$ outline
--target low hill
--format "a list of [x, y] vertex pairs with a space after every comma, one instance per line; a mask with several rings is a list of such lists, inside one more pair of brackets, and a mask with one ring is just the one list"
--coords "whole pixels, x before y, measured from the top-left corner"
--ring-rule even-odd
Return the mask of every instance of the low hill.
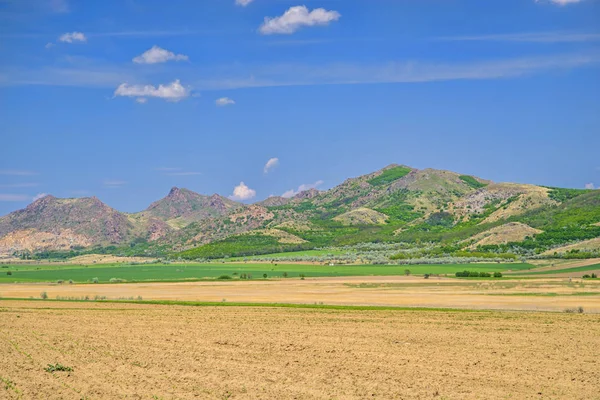
[[122, 243], [134, 237], [134, 226], [125, 215], [109, 207], [95, 197], [72, 199], [60, 199], [49, 195], [35, 201], [24, 209], [0, 218], [0, 246], [6, 251], [36, 251], [52, 249], [63, 249], [71, 247], [87, 247], [93, 245], [105, 245]]
[[33, 203], [25, 209], [0, 218], [0, 251], [10, 253], [58, 250], [65, 251], [102, 247], [101, 251], [121, 255], [154, 256], [183, 254], [200, 258], [264, 253], [270, 251], [287, 251], [377, 243], [386, 245], [398, 243], [450, 256], [458, 251], [475, 250], [492, 254], [511, 252], [528, 256], [600, 237], [600, 191], [555, 188], [513, 183], [497, 183], [474, 176], [436, 169], [418, 169], [403, 165], [393, 164], [377, 171], [349, 179], [326, 191], [312, 189], [296, 194], [292, 198], [272, 197], [252, 205], [238, 203], [218, 195], [207, 196], [174, 186], [166, 197], [153, 203], [144, 211], [132, 214], [121, 213], [105, 205], [96, 198], [60, 199], [48, 196]]
[[522, 223], [516, 222], [511, 222], [487, 230], [471, 237], [468, 241], [473, 242], [469, 247], [475, 250], [478, 246], [491, 245], [495, 245], [506, 244], [510, 242], [520, 242], [527, 238], [543, 232], [542, 230], [532, 228]]
[[378, 225], [385, 224], [389, 218], [389, 216], [385, 214], [367, 208], [361, 207], [356, 209], [352, 210], [340, 215], [333, 218], [334, 221], [337, 221], [347, 225]]
[[166, 197], [151, 204], [146, 210], [139, 214], [169, 222], [172, 227], [177, 229], [185, 226], [192, 222], [196, 222], [204, 219], [224, 215], [237, 208], [241, 207], [241, 204], [216, 194], [209, 196], [202, 195], [189, 190], [182, 188], [173, 187]]

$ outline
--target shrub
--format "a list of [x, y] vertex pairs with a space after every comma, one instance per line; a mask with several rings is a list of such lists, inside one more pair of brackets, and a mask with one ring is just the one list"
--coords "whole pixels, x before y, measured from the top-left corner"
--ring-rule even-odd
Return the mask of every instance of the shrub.
[[491, 274], [487, 272], [480, 272], [479, 275], [479, 277], [491, 277]]
[[285, 278], [289, 277], [288, 276], [288, 273], [287, 272], [283, 272], [282, 276]]
[[502, 273], [498, 272], [494, 272], [493, 275], [494, 278], [500, 278], [502, 277]]
[[301, 274], [299, 275], [301, 280], [304, 280], [305, 279], [305, 275], [303, 274]]
[[12, 276], [12, 272], [11, 271], [7, 271], [7, 273], [6, 274], [10, 276], [11, 274]]
[[480, 276], [479, 272], [473, 271], [472, 271], [469, 273], [469, 277], [478, 277]]
[[48, 295], [46, 291], [42, 292], [41, 291], [40, 297], [43, 299], [47, 299], [48, 297]]
[[223, 280], [227, 280], [232, 279], [232, 277], [228, 275], [222, 275], [220, 276], [216, 279]]
[[429, 279], [430, 275], [431, 274], [424, 274], [424, 279]]
[[407, 276], [409, 276], [411, 272], [410, 271], [409, 269], [405, 269], [404, 271], [404, 275]]
[[96, 277], [92, 279], [92, 282], [95, 284], [99, 283], [99, 279]]
[[57, 363], [55, 364], [47, 364], [49, 365], [45, 368], [43, 369], [47, 372], [52, 373], [56, 371], [64, 371], [69, 372], [74, 370], [70, 367], [59, 364], [61, 363]]
[[263, 275], [264, 280], [265, 279], [266, 279], [268, 275], [265, 273]]

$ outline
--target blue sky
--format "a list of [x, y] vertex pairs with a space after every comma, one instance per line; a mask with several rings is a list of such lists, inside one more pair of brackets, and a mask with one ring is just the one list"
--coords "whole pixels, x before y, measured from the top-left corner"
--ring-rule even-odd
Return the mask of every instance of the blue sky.
[[206, 194], [217, 193], [250, 202], [314, 186], [325, 190], [350, 177], [371, 172], [393, 163], [452, 170], [494, 180], [580, 188], [600, 185], [600, 0], [302, 0], [201, 0], [144, 1], [0, 0], [0, 128], [2, 143], [0, 154], [0, 215], [22, 208], [44, 192], [60, 197], [96, 196], [119, 211], [138, 212], [176, 185]]

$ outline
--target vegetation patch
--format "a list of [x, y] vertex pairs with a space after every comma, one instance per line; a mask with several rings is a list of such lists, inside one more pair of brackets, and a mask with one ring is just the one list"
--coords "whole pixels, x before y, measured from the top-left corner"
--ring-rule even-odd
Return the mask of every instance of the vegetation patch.
[[466, 184], [472, 188], [477, 189], [487, 186], [487, 184], [479, 182], [479, 181], [472, 176], [466, 175], [460, 175], [459, 178], [461, 180]]
[[369, 180], [367, 182], [374, 186], [386, 185], [407, 175], [412, 171], [412, 169], [404, 166], [398, 166], [386, 170], [376, 177]]

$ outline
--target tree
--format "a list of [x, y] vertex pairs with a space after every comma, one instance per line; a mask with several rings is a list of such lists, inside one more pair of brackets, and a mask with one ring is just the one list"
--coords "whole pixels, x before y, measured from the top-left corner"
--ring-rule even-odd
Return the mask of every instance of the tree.
[[407, 276], [409, 276], [411, 272], [409, 269], [405, 269], [404, 271], [404, 275]]
[[268, 275], [265, 273], [263, 275], [264, 280], [265, 279], [266, 279]]

